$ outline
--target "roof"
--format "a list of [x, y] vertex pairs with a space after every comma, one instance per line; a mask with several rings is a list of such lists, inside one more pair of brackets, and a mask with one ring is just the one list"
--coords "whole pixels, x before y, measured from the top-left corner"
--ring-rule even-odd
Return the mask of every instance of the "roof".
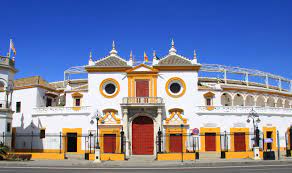
[[161, 59], [156, 66], [165, 65], [193, 65], [191, 61], [188, 59], [180, 55], [174, 54], [176, 55], [168, 55]]
[[16, 88], [20, 88], [30, 86], [42, 86], [53, 90], [57, 89], [52, 85], [50, 84], [40, 76], [31, 76], [33, 77], [29, 77], [17, 79], [14, 82], [14, 87]]
[[128, 67], [127, 61], [126, 61], [117, 55], [112, 54], [108, 56], [97, 61], [96, 60], [95, 66], [104, 67]]

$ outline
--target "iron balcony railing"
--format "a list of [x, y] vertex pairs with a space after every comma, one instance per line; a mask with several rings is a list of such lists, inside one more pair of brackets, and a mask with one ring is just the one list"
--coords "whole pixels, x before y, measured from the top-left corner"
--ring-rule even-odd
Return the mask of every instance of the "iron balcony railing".
[[72, 107], [71, 107], [54, 106], [52, 107], [37, 107], [33, 108], [32, 114], [33, 116], [42, 115], [54, 115], [75, 114], [89, 114], [91, 110], [90, 108], [92, 107], [88, 106]]
[[163, 99], [160, 97], [124, 97], [122, 101], [122, 104], [131, 105], [159, 105], [163, 104]]

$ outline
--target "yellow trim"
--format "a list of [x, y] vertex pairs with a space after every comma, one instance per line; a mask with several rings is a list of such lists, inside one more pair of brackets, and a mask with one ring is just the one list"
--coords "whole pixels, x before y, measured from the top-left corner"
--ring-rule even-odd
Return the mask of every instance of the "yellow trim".
[[171, 113], [170, 111], [171, 114], [169, 118], [166, 118], [165, 122], [166, 120], [166, 124], [170, 124], [169, 123], [173, 117], [177, 114], [179, 118], [183, 121], [184, 124], [187, 124], [187, 119], [182, 117], [181, 113], [183, 113], [177, 110], [174, 111], [173, 109]]
[[102, 67], [96, 66], [92, 66], [90, 67], [85, 67], [85, 70], [88, 72], [124, 72], [132, 67]]
[[[272, 146], [272, 150], [274, 151], [278, 150], [277, 149], [276, 143], [277, 144], [276, 138], [277, 134], [276, 127], [263, 127], [264, 140], [266, 137], [267, 139], [267, 134], [265, 133], [270, 132], [272, 132], [272, 140], [273, 138]], [[267, 145], [265, 142], [264, 147], [265, 151], [267, 149]]]
[[231, 148], [230, 146], [231, 151], [234, 151], [235, 153], [234, 148], [234, 133], [241, 133], [239, 132], [245, 133], [245, 142], [246, 146], [245, 151], [249, 151], [249, 128], [230, 128], [231, 140], [230, 138], [231, 142], [230, 141], [231, 145]]
[[[166, 83], [165, 88], [166, 92], [169, 96], [174, 98], [178, 98], [184, 95], [186, 91], [186, 85], [184, 81], [180, 78], [176, 77], [172, 77], [174, 78], [170, 78]], [[182, 86], [183, 91], [178, 95], [172, 94], [169, 90], [169, 84], [173, 81], [176, 80], [180, 82]]]
[[116, 124], [120, 124], [121, 120], [120, 119], [116, 117], [116, 113], [119, 111], [112, 109], [108, 109], [103, 111], [105, 115], [99, 120], [99, 123], [103, 123], [101, 122], [108, 118], [108, 116], [110, 116], [118, 123]]
[[[133, 68], [126, 71], [129, 75], [129, 73], [135, 74], [134, 73], [138, 74], [147, 73], [145, 74], [153, 73], [157, 73], [160, 71], [149, 66], [144, 64], [139, 64], [141, 65], [138, 65], [134, 67]], [[134, 71], [139, 68], [142, 67], [149, 69], [150, 70], [152, 71]]]
[[221, 151], [220, 144], [220, 127], [211, 127], [209, 128], [205, 127], [201, 127], [200, 130], [200, 134], [201, 134], [200, 138], [201, 142], [201, 150], [199, 151], [204, 152], [205, 152], [205, 133], [216, 133], [216, 152], [220, 152]]
[[49, 160], [64, 160], [65, 158], [65, 157], [64, 153], [24, 153], [14, 152], [10, 152], [10, 154], [31, 154], [32, 158], [31, 156], [31, 159], [38, 159], [42, 160], [40, 159]]
[[[125, 158], [124, 154], [117, 154], [105, 153], [107, 154], [101, 153], [100, 155], [100, 159], [103, 160], [119, 161], [121, 161], [125, 159]], [[89, 160], [93, 160], [91, 161], [95, 160], [95, 154], [89, 154]]]
[[[120, 86], [117, 80], [116, 80], [112, 78], [106, 78], [108, 79], [104, 79], [101, 83], [99, 89], [101, 94], [106, 98], [113, 98], [118, 95], [120, 90]], [[103, 87], [106, 82], [113, 82], [116, 86], [117, 87], [116, 91], [113, 95], [109, 95], [105, 93], [104, 94]]]
[[[228, 152], [224, 153], [226, 154], [226, 159], [248, 159], [248, 158], [252, 159], [254, 158], [254, 154], [253, 151], [248, 151], [246, 152]], [[260, 158], [263, 158], [263, 153], [264, 152], [260, 151]]]
[[166, 152], [169, 152], [170, 148], [169, 146], [170, 144], [170, 135], [173, 134], [182, 134], [183, 146], [183, 152], [186, 152], [186, 142], [187, 138], [186, 133], [187, 135], [187, 131], [186, 127], [182, 128], [170, 127], [166, 127], [166, 131], [165, 129], [166, 135]]
[[183, 157], [183, 160], [195, 160], [195, 153], [183, 153], [183, 155], [182, 154], [180, 153], [158, 153], [157, 155], [157, 159], [158, 161], [165, 160], [180, 160], [182, 159], [182, 155]]
[[79, 106], [75, 106], [71, 108], [73, 109], [71, 110], [77, 111], [81, 110], [81, 107]]
[[138, 80], [148, 80], [149, 82], [149, 97], [157, 97], [157, 74], [128, 74], [128, 97], [136, 97], [136, 85], [135, 81]]
[[100, 136], [99, 137], [100, 145], [100, 149], [101, 153], [104, 153], [104, 134], [115, 134], [116, 136], [116, 149], [115, 153], [119, 153], [120, 149], [120, 127], [111, 128], [109, 127], [99, 127], [99, 132]]
[[74, 98], [79, 98], [83, 97], [83, 94], [82, 94], [78, 92], [75, 92], [70, 95]]
[[206, 106], [207, 110], [210, 111], [214, 110], [216, 108], [213, 106]]
[[199, 71], [199, 70], [201, 67], [201, 65], [193, 65], [191, 66], [154, 66], [153, 68], [157, 69], [161, 71]]
[[205, 93], [203, 96], [206, 98], [212, 98], [216, 95], [214, 93], [209, 91], [210, 92]]
[[63, 128], [62, 131], [63, 136], [66, 136], [64, 137], [63, 137], [63, 145], [65, 149], [65, 152], [67, 152], [67, 139], [64, 139], [65, 138], [67, 137], [67, 133], [77, 133], [77, 152], [73, 152], [77, 154], [82, 154], [85, 152], [81, 150], [81, 140], [82, 132], [82, 128]]

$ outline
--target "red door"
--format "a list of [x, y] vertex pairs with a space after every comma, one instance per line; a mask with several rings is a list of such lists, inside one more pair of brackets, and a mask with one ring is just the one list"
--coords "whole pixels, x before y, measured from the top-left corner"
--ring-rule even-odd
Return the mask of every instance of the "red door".
[[133, 120], [132, 127], [132, 153], [138, 155], [151, 155], [153, 154], [154, 146], [154, 128], [152, 119], [148, 117], [144, 116], [139, 116]]
[[136, 97], [149, 97], [149, 81], [147, 80], [136, 80]]
[[216, 151], [216, 133], [205, 133], [205, 151]]
[[243, 132], [239, 133], [234, 133], [234, 151], [246, 151], [245, 137], [245, 133]]
[[169, 139], [169, 143], [170, 147], [169, 145], [170, 152], [179, 153], [177, 152], [182, 152], [182, 135], [180, 134], [171, 134]]
[[104, 146], [103, 144], [104, 149], [104, 153], [115, 153], [116, 147], [116, 135], [114, 134], [104, 134]]

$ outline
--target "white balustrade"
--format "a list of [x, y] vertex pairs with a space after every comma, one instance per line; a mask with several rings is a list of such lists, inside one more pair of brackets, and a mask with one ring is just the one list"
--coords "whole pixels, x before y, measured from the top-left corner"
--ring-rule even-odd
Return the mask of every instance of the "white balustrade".
[[291, 115], [292, 117], [292, 109], [290, 108], [285, 108], [267, 107], [261, 107], [243, 106], [203, 106], [199, 106], [196, 108], [196, 112], [199, 114], [217, 114], [215, 113], [222, 114], [249, 114], [252, 109], [258, 113], [258, 114], [273, 115]]
[[59, 115], [66, 114], [89, 114], [90, 112], [90, 106], [72, 107], [65, 107], [58, 106], [54, 107], [39, 107], [33, 108], [33, 113], [31, 114], [35, 116], [38, 115], [52, 115], [61, 114]]
[[124, 97], [122, 101], [123, 101], [122, 104], [140, 104], [138, 105], [143, 104], [143, 105], [150, 104], [163, 104], [163, 99], [160, 97]]

